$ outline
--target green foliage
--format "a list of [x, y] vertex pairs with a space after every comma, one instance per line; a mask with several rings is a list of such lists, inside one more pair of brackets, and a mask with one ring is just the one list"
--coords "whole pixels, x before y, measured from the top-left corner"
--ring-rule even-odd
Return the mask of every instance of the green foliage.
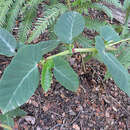
[[125, 47], [121, 47], [120, 52], [118, 54], [117, 58], [123, 66], [127, 69], [130, 67], [130, 44], [129, 46], [127, 45], [123, 46]]
[[[57, 3], [56, 1], [52, 3], [54, 5], [48, 8], [44, 11], [44, 15], [42, 18], [38, 18], [36, 21], [35, 26], [32, 32], [30, 31], [32, 30], [32, 26], [37, 16], [37, 11], [38, 5], [44, 0], [28, 0], [30, 1], [22, 0], [14, 0], [16, 1], [11, 0], [7, 0], [6, 2], [3, 0], [1, 0], [0, 3], [1, 7], [0, 5], [0, 27], [4, 27], [6, 29], [11, 32], [15, 25], [17, 19], [19, 15], [21, 20], [18, 32], [18, 39], [19, 41], [24, 43], [28, 41], [29, 43], [38, 38], [41, 33], [43, 33], [48, 26], [54, 24], [54, 23], [58, 16], [65, 12], [67, 10], [66, 6], [60, 3], [56, 4], [53, 3]], [[31, 34], [29, 33], [31, 32]]]
[[0, 29], [0, 54], [2, 54], [8, 56], [14, 56], [16, 52], [15, 53], [16, 45], [16, 41], [14, 37], [8, 32], [4, 29]]
[[126, 69], [125, 71], [125, 69], [121, 64], [112, 54], [105, 52], [105, 48], [104, 43], [101, 37], [97, 36], [96, 39], [96, 47], [99, 52], [100, 55], [103, 61], [107, 67], [109, 72], [110, 72], [117, 85], [130, 96], [130, 89], [128, 81], [129, 80], [128, 77], [128, 73]]
[[39, 35], [45, 31], [45, 30], [48, 26], [49, 25], [55, 24], [54, 23], [56, 19], [59, 15], [60, 14], [64, 13], [67, 9], [64, 5], [59, 3], [60, 4], [57, 4], [53, 6], [52, 7], [52, 8], [47, 9], [44, 13], [44, 17], [42, 18], [38, 18], [38, 19], [35, 25], [35, 28], [32, 33], [28, 40], [28, 42], [30, 42], [37, 38], [38, 38]]
[[120, 0], [100, 0], [100, 1], [108, 3], [112, 5], [113, 5], [118, 8], [122, 8], [122, 6]]
[[2, 27], [5, 22], [6, 17], [7, 13], [8, 12], [10, 7], [13, 3], [13, 0], [8, 0], [4, 1], [6, 0], [1, 0], [0, 3], [0, 27]]
[[81, 35], [75, 40], [83, 47], [85, 48], [89, 48], [92, 47], [92, 43], [95, 41], [88, 39], [90, 38], [85, 37]]
[[108, 8], [108, 7], [101, 3], [94, 3], [93, 6], [93, 8], [97, 9], [97, 10], [105, 12], [107, 15], [108, 16], [112, 19], [113, 17], [111, 9]]
[[57, 81], [67, 89], [71, 91], [76, 91], [79, 86], [79, 82], [77, 74], [76, 74], [70, 66], [63, 58], [59, 57], [55, 58], [54, 59], [54, 75]]
[[[37, 9], [40, 2], [41, 4], [42, 0], [28, 0], [30, 1], [22, 0], [18, 0], [12, 1], [14, 0], [7, 0], [5, 3], [4, 0], [1, 0], [0, 7], [0, 11], [2, 12], [0, 15], [0, 26], [5, 28], [9, 31], [11, 32], [16, 23], [15, 21], [19, 15], [21, 19], [20, 22], [20, 26], [18, 31], [18, 35], [19, 41], [24, 43], [27, 42], [29, 43], [38, 38], [40, 34], [45, 32], [46, 29], [54, 24], [59, 15], [60, 15], [66, 11], [68, 10], [64, 4], [58, 3], [58, 0], [52, 1], [50, 1], [50, 4], [44, 12], [44, 16], [40, 18], [37, 18]], [[78, 12], [87, 14], [88, 16], [88, 8], [93, 8], [98, 10], [103, 11], [109, 16], [112, 18], [111, 10], [104, 4], [101, 2], [105, 2], [113, 4], [117, 7], [121, 7], [121, 5], [119, 2], [119, 0], [104, 0], [92, 2], [91, 0], [75, 0], [71, 5], [73, 10], [77, 10]], [[98, 33], [100, 26], [106, 25], [106, 22], [97, 20], [94, 20], [88, 17], [89, 18], [86, 18], [88, 22], [86, 24], [87, 28], [91, 30], [96, 30]], [[125, 38], [128, 33], [128, 31], [126, 26], [124, 26], [124, 29], [123, 34]], [[124, 6], [125, 9], [129, 7], [125, 5], [129, 4], [128, 3], [127, 0], [126, 0]], [[33, 25], [35, 26], [32, 29], [32, 25]], [[36, 20], [34, 24], [34, 20]], [[54, 39], [53, 36], [52, 39]]]
[[[129, 80], [129, 76], [127, 75], [129, 75], [127, 71], [123, 66], [116, 58], [117, 57], [113, 57], [115, 56], [111, 54], [106, 52], [105, 49], [105, 45], [103, 39], [107, 41], [109, 43], [111, 41], [115, 41], [115, 42], [119, 40], [120, 40], [119, 34], [118, 36], [117, 33], [111, 28], [107, 26], [105, 26], [101, 28], [100, 33], [101, 37], [99, 36], [96, 37], [96, 48], [99, 52], [99, 54], [102, 59], [102, 60], [106, 65], [108, 69], [108, 70], [118, 86], [130, 96]], [[125, 53], [124, 57], [123, 56], [123, 54], [121, 57], [120, 62], [122, 58], [126, 59], [122, 60], [123, 62], [123, 64], [125, 64], [129, 62], [128, 57], [130, 56], [130, 52], [129, 54], [128, 51], [129, 50], [125, 51]], [[128, 65], [129, 67], [129, 64]]]
[[[6, 69], [0, 81], [0, 107], [3, 113], [5, 113], [21, 105], [27, 101], [32, 95], [37, 87], [39, 82], [39, 74], [37, 66], [38, 63], [42, 57], [42, 55], [47, 53], [56, 47], [59, 43], [58, 41], [49, 41], [45, 42], [42, 42], [36, 45], [32, 45], [26, 46], [20, 49], [17, 54], [13, 59], [9, 66]], [[9, 77], [11, 76], [12, 78]]]
[[65, 43], [71, 44], [73, 42], [73, 38], [77, 36], [83, 31], [84, 27], [85, 24], [84, 19], [79, 13], [72, 11], [74, 12], [68, 12], [63, 14], [58, 20], [54, 28], [54, 30], [59, 39], [60, 40]]
[[28, 30], [30, 30], [32, 26], [32, 23], [34, 19], [36, 16], [38, 4], [40, 3], [40, 0], [30, 0], [28, 4], [30, 4], [26, 7], [26, 11], [25, 9], [23, 20], [20, 25], [19, 34], [19, 39], [21, 42], [25, 42], [27, 40], [27, 36], [29, 32]]
[[26, 1], [24, 0], [15, 0], [13, 4], [10, 8], [8, 12], [7, 11], [7, 16], [5, 26], [6, 29], [11, 32], [13, 27], [15, 26], [15, 23], [21, 8], [23, 3]]
[[[90, 41], [84, 37], [79, 38], [79, 37], [83, 31], [85, 23], [83, 16], [77, 12], [69, 11], [60, 16], [55, 25], [54, 30], [57, 36], [57, 40], [52, 40], [41, 42], [37, 44], [33, 45], [24, 45], [20, 42], [18, 42], [19, 48], [16, 44], [16, 41], [12, 35], [3, 29], [0, 29], [0, 44], [4, 49], [0, 49], [0, 54], [10, 56], [14, 56], [14, 57], [9, 65], [5, 70], [0, 81], [0, 107], [1, 111], [5, 114], [10, 111], [15, 109], [26, 102], [34, 93], [39, 83], [40, 78], [40, 74], [38, 70], [38, 64], [43, 65], [42, 71], [41, 82], [43, 88], [46, 93], [49, 89], [52, 81], [52, 72], [58, 82], [64, 87], [69, 90], [75, 92], [79, 86], [79, 82], [78, 75], [73, 70], [69, 64], [62, 56], [79, 52], [83, 53], [84, 52], [94, 54], [99, 54], [99, 55], [111, 74], [117, 85], [130, 96], [130, 76], [127, 70], [130, 64], [129, 63], [130, 51], [127, 46], [124, 53], [118, 57], [119, 61], [113, 55], [108, 52], [110, 50], [115, 50], [114, 45], [122, 42], [126, 42], [130, 40], [130, 38], [120, 40], [120, 36], [115, 32], [113, 28], [107, 25], [97, 29], [99, 32], [99, 36], [95, 37], [96, 45], [97, 46], [93, 46], [92, 43], [94, 41]], [[58, 53], [59, 54], [52, 55], [46, 58], [47, 59], [42, 59], [42, 55], [46, 54], [56, 48], [60, 43], [65, 43], [60, 45], [67, 48], [63, 51]], [[87, 48], [75, 48], [73, 41], [77, 40], [84, 47], [89, 47]], [[14, 50], [17, 48], [18, 49], [17, 54], [9, 52], [10, 48]], [[9, 124], [12, 125], [12, 120], [10, 117]], [[7, 117], [4, 117], [6, 121]]]
[[110, 42], [115, 42], [120, 40], [120, 37], [115, 31], [112, 27], [108, 26], [105, 26], [101, 27], [99, 32], [101, 36], [105, 41]]
[[41, 83], [42, 87], [46, 93], [48, 91], [51, 85], [52, 77], [52, 71], [51, 70], [54, 66], [54, 64], [52, 60], [49, 60], [47, 61], [43, 64], [41, 76]]
[[94, 30], [98, 32], [99, 32], [100, 28], [103, 26], [107, 25], [107, 22], [98, 20], [99, 19], [93, 19], [90, 17], [88, 16], [83, 17], [85, 18], [85, 22], [86, 28], [90, 30]]
[[13, 118], [24, 116], [26, 115], [26, 112], [22, 110], [19, 108], [18, 108], [14, 110], [6, 113], [7, 114], [1, 114], [0, 117], [0, 122], [3, 124], [5, 124], [12, 127], [14, 126], [14, 122]]
[[107, 16], [111, 18], [112, 20], [113, 18], [113, 17], [111, 9], [107, 7], [108, 2], [109, 4], [113, 4], [117, 7], [122, 7], [120, 1], [118, 0], [99, 0], [101, 1], [97, 0], [96, 1], [86, 0], [74, 0], [76, 1], [72, 2], [72, 9], [85, 14], [85, 22], [87, 29], [92, 30], [94, 30], [98, 32], [101, 26], [103, 26], [107, 24], [109, 24], [104, 20], [105, 21], [101, 21], [97, 19], [93, 19], [91, 18], [89, 12], [88, 14], [88, 9], [90, 8], [95, 10], [102, 11], [107, 14]]
[[130, 6], [130, 1], [128, 0], [124, 0], [124, 2], [123, 6], [124, 10], [127, 10]]
[[128, 23], [130, 20], [130, 1], [126, 0], [124, 2], [124, 6], [123, 6], [125, 13], [126, 11], [125, 22], [123, 26], [122, 37], [123, 38], [129, 37], [130, 32], [130, 28], [128, 27]]

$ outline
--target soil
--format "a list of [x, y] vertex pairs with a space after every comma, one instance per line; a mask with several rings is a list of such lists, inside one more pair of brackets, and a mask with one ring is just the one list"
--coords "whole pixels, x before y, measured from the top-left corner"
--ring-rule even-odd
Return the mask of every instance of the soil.
[[[32, 97], [25, 104], [21, 106], [21, 110], [22, 109], [27, 112], [26, 116], [14, 119], [15, 123], [14, 130], [45, 130], [130, 130], [130, 97], [118, 88], [112, 79], [105, 80], [105, 76], [106, 68], [104, 64], [94, 59], [92, 59], [87, 62], [83, 64], [82, 61], [82, 56], [79, 54], [74, 54], [68, 58], [68, 60], [75, 71], [78, 73], [80, 81], [80, 86], [76, 93], [69, 91], [62, 86], [53, 78], [53, 82], [49, 91], [45, 94], [40, 84]], [[1, 77], [5, 69], [12, 59], [1, 55], [0, 56], [0, 77]], [[89, 32], [89, 36], [94, 34]], [[40, 37], [43, 38], [46, 34]], [[55, 53], [56, 51], [52, 52]]]
[[[27, 112], [27, 115], [23, 117], [15, 119], [15, 129], [19, 129], [22, 130], [26, 129], [47, 130], [130, 130], [130, 98], [122, 91], [117, 87], [112, 79], [106, 80], [104, 79], [104, 75], [106, 71], [106, 67], [101, 63], [94, 59], [91, 60], [84, 64], [85, 68], [85, 73], [82, 66], [81, 59], [82, 59], [80, 54], [75, 54], [69, 58], [70, 64], [79, 75], [80, 81], [80, 86], [76, 93], [68, 91], [63, 87], [54, 79], [50, 90], [45, 94], [40, 86], [38, 87], [35, 93], [21, 108]], [[0, 56], [0, 73], [2, 76], [2, 72], [9, 63], [11, 58], [3, 57], [5, 56]]]

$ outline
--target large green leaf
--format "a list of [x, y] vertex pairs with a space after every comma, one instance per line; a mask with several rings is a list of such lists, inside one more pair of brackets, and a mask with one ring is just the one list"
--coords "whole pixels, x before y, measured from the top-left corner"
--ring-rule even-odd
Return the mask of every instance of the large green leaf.
[[57, 58], [55, 58], [54, 61], [54, 75], [57, 81], [67, 89], [72, 91], [76, 91], [79, 85], [79, 80], [77, 75], [73, 70], [68, 63], [69, 62], [66, 62], [63, 58], [59, 57]]
[[61, 16], [60, 17], [57, 22], [54, 28], [54, 30], [56, 34], [61, 41], [65, 43], [69, 43], [69, 44], [73, 42], [73, 38], [77, 36], [83, 31], [85, 24], [85, 22], [83, 16], [82, 17], [79, 13], [71, 11], [66, 13], [65, 13]]
[[8, 32], [4, 29], [1, 28], [0, 31], [0, 54], [8, 56], [14, 56], [16, 52], [15, 53], [16, 45], [16, 41], [14, 37]]
[[3, 113], [7, 112], [14, 109], [19, 106], [23, 104], [31, 97], [38, 85], [39, 81], [39, 72], [37, 67], [37, 63], [39, 62], [42, 57], [42, 55], [47, 53], [56, 47], [59, 43], [58, 41], [48, 41], [46, 42], [42, 42], [36, 45], [32, 45], [26, 46], [22, 48], [18, 51], [18, 53], [13, 59], [11, 63], [6, 69], [0, 81], [0, 107]]
[[100, 34], [103, 39], [107, 41], [114, 41], [115, 42], [120, 40], [120, 37], [112, 27], [108, 26], [104, 26], [100, 28]]
[[99, 52], [99, 54], [101, 57], [103, 61], [107, 67], [109, 72], [110, 72], [112, 76], [115, 81], [116, 84], [124, 91], [130, 96], [130, 87], [128, 81], [129, 80], [128, 77], [128, 73], [127, 71], [122, 65], [112, 54], [105, 52], [105, 48], [104, 51], [102, 47], [102, 49], [98, 47], [103, 43], [103, 42], [102, 38], [98, 36], [98, 37], [95, 38], [99, 40], [96, 40], [96, 47]]
[[51, 69], [52, 69], [54, 65], [52, 60], [47, 60], [49, 61], [45, 61], [47, 62], [43, 64], [42, 72], [41, 77], [41, 83], [42, 87], [46, 93], [48, 91], [51, 85], [52, 77], [52, 73]]

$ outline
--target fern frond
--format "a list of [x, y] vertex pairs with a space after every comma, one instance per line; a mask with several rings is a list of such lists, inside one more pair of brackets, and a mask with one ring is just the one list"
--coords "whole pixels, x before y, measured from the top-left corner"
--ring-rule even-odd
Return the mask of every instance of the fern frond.
[[38, 18], [38, 19], [35, 25], [35, 28], [32, 33], [28, 40], [29, 43], [33, 41], [34, 39], [38, 38], [41, 33], [43, 33], [48, 26], [48, 25], [52, 25], [53, 23], [59, 15], [60, 14], [64, 13], [67, 9], [66, 6], [62, 5], [64, 4], [58, 3], [60, 4], [57, 4], [53, 6], [52, 6], [51, 10], [50, 8], [45, 11], [44, 14], [45, 14], [43, 18]]
[[118, 0], [100, 0], [102, 1], [110, 4], [113, 5], [118, 8], [122, 8], [121, 2]]
[[115, 52], [116, 55], [118, 60], [122, 63], [122, 64], [127, 70], [130, 66], [130, 57], [129, 59], [130, 55], [130, 45], [126, 43], [122, 43], [124, 44], [121, 44], [117, 51], [118, 52]]
[[124, 0], [123, 9], [125, 10], [130, 7], [130, 0]]
[[92, 8], [93, 7], [93, 3], [90, 1], [86, 1], [88, 0], [84, 1], [86, 0], [75, 0], [72, 4], [72, 8], [78, 12], [82, 13], [85, 12], [83, 13], [88, 14], [88, 8]]
[[13, 0], [8, 0], [4, 1], [6, 0], [1, 0], [0, 3], [0, 26], [2, 27], [5, 22], [6, 16], [9, 9], [13, 3]]
[[94, 3], [93, 6], [93, 8], [97, 9], [97, 10], [105, 12], [107, 15], [108, 16], [112, 19], [113, 17], [111, 9], [110, 9], [106, 6], [101, 3]]
[[101, 27], [108, 24], [107, 22], [98, 20], [97, 19], [93, 19], [88, 16], [83, 17], [85, 18], [85, 24], [87, 28], [87, 29], [91, 30], [95, 30], [95, 31], [99, 32], [100, 27]]
[[[130, 22], [129, 24], [130, 18], [130, 4], [125, 10], [126, 14], [125, 18], [125, 22], [123, 26], [122, 37], [125, 38], [130, 37], [130, 34], [129, 36], [130, 32], [130, 27], [129, 26]], [[129, 5], [130, 3], [130, 2], [128, 3]]]
[[19, 32], [19, 41], [24, 42], [27, 40], [27, 34], [28, 34], [31, 27], [32, 27], [32, 23], [34, 19], [36, 16], [37, 9], [38, 5], [41, 1], [42, 0], [30, 0], [29, 3], [26, 4], [26, 8], [27, 7], [24, 13], [24, 17], [23, 20], [20, 25]]
[[7, 30], [10, 31], [11, 31], [15, 24], [15, 21], [18, 15], [23, 3], [26, 1], [24, 0], [15, 0], [15, 1], [12, 6], [9, 10], [7, 14], [6, 25], [5, 25]]
[[57, 38], [57, 37], [54, 31], [54, 26], [50, 26], [49, 28], [48, 26], [49, 35], [49, 39], [54, 40], [58, 39]]

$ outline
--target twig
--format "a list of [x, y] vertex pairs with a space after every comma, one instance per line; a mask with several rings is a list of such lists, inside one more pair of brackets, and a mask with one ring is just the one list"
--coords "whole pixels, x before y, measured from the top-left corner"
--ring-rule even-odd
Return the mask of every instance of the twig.
[[76, 116], [70, 124], [71, 125], [76, 121], [81, 113], [81, 112], [80, 110], [77, 116]]
[[49, 111], [49, 112], [61, 117], [63, 117], [63, 116], [55, 112], [51, 111]]
[[57, 124], [51, 128], [49, 129], [51, 130], [55, 129], [57, 127], [61, 126], [61, 124]]

